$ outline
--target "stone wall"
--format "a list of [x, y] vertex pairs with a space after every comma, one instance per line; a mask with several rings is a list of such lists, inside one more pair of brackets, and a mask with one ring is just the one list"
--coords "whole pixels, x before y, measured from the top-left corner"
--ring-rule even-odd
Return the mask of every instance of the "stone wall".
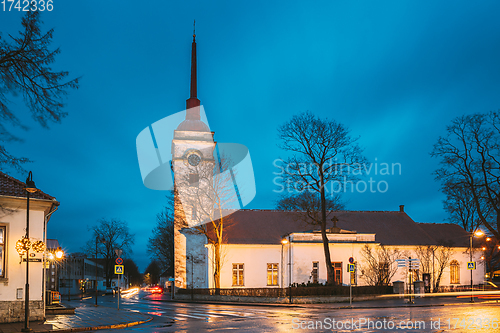
[[[269, 297], [247, 296], [238, 296], [216, 295], [207, 295], [193, 294], [193, 301], [201, 301], [232, 302], [255, 303], [278, 303], [284, 304], [289, 303], [289, 297]], [[297, 304], [327, 303], [340, 303], [349, 302], [349, 297], [343, 296], [299, 296], [297, 297], [292, 297], [292, 303]], [[353, 302], [379, 299], [382, 297], [378, 295], [368, 295], [366, 296], [361, 296], [353, 297]], [[181, 300], [191, 300], [191, 294], [176, 294], [174, 299]], [[388, 296], [384, 295], [383, 299], [397, 298], [397, 295], [393, 296], [393, 295]]]
[[[24, 301], [0, 301], [0, 323], [19, 322], [24, 322], [25, 310], [24, 305]], [[43, 320], [44, 318], [44, 312], [43, 301], [30, 301], [30, 321]]]

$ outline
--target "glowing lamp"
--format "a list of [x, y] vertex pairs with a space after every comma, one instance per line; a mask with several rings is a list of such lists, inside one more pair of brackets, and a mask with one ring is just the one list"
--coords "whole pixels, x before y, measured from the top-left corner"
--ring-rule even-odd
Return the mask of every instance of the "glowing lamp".
[[60, 247], [59, 246], [56, 252], [55, 251], [55, 256], [57, 259], [61, 259], [64, 255], [64, 253]]

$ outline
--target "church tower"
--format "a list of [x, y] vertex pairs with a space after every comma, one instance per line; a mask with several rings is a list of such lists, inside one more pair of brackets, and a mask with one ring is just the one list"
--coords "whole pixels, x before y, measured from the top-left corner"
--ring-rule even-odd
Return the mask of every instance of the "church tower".
[[191, 74], [190, 97], [186, 101], [186, 116], [174, 132], [174, 137], [172, 141], [172, 168], [174, 172], [175, 204], [174, 245], [174, 266], [175, 286], [179, 288], [189, 288], [193, 285], [195, 289], [208, 287], [207, 263], [206, 236], [193, 232], [191, 227], [197, 224], [197, 212], [199, 203], [187, 199], [193, 187], [203, 186], [198, 173], [200, 169], [212, 169], [215, 162], [214, 153], [216, 144], [213, 138], [214, 134], [200, 118], [200, 101], [197, 97], [197, 70], [195, 33], [193, 35], [191, 62]]

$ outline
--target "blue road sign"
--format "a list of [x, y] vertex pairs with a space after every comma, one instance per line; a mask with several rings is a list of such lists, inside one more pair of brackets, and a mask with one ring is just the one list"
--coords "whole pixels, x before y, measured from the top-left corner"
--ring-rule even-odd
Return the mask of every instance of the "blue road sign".
[[467, 265], [467, 269], [470, 270], [475, 270], [476, 268], [476, 263], [474, 262], [468, 262]]

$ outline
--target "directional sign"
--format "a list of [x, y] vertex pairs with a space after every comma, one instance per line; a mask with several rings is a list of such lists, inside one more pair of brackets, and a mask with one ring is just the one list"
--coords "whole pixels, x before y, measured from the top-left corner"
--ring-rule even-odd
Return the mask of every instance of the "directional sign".
[[122, 265], [123, 263], [123, 259], [119, 257], [119, 258], [116, 259], [116, 264], [118, 265]]
[[355, 264], [348, 264], [348, 272], [355, 272]]
[[115, 274], [123, 274], [124, 272], [124, 266], [122, 265], [116, 265], [114, 266], [115, 270]]
[[476, 263], [474, 262], [467, 262], [467, 269], [470, 270], [475, 270], [476, 268]]

